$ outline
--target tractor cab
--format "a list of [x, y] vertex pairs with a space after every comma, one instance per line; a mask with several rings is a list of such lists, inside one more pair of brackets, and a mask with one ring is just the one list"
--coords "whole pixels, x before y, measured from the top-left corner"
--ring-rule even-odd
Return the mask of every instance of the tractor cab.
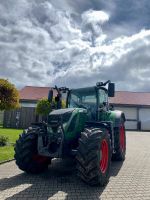
[[88, 87], [90, 88], [85, 88], [75, 89], [71, 90], [68, 96], [67, 107], [70, 108], [83, 108], [87, 110], [87, 114], [89, 119], [94, 120], [96, 120], [97, 116], [96, 115], [98, 107], [98, 101], [96, 92], [96, 88], [94, 87]]
[[94, 86], [96, 87], [91, 87], [76, 89], [71, 90], [68, 96], [67, 107], [70, 108], [82, 108], [87, 109], [88, 120], [95, 121], [99, 120], [98, 119], [98, 115], [99, 111], [107, 111], [108, 109], [108, 93], [106, 89], [101, 87], [101, 88]]
[[[109, 108], [108, 97], [114, 97], [115, 89], [115, 85], [109, 81], [108, 81], [104, 83], [103, 82], [99, 82], [93, 87], [80, 88], [76, 89], [71, 89], [63, 87], [61, 88], [57, 88], [55, 85], [55, 89], [56, 89], [58, 94], [57, 95], [55, 98], [55, 100], [57, 104], [57, 108], [59, 109], [61, 108], [61, 104], [62, 98], [63, 96], [67, 97], [65, 98], [66, 104], [66, 108], [82, 108], [87, 109], [89, 119], [94, 120], [98, 120], [98, 115], [99, 111], [103, 111], [103, 110], [107, 111]], [[49, 101], [51, 102], [53, 97], [53, 93], [51, 89], [48, 96]], [[104, 87], [108, 84], [108, 88]]]
[[[109, 109], [108, 97], [113, 97], [114, 95], [114, 83], [111, 83], [108, 81], [104, 83], [98, 82], [96, 86], [92, 87], [81, 88], [77, 89], [73, 89], [68, 92], [67, 105], [68, 108], [82, 108], [87, 109], [88, 120], [92, 121], [96, 121], [99, 120], [99, 113], [102, 111], [108, 111]], [[108, 89], [105, 88], [107, 87], [104, 87], [108, 82]]]

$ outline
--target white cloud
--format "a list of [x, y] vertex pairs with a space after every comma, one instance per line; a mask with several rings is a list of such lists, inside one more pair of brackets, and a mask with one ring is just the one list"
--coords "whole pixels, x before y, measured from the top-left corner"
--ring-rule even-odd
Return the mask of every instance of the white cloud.
[[103, 23], [109, 20], [109, 18], [108, 14], [102, 11], [98, 11], [88, 10], [90, 11], [85, 11], [82, 15], [82, 25], [81, 23], [82, 32], [86, 34], [83, 35], [84, 39], [85, 39], [90, 41], [92, 46], [96, 46], [98, 45], [100, 46], [105, 40], [106, 39], [106, 35], [103, 34], [101, 26]]
[[96, 9], [93, 13], [93, 10], [87, 10], [89, 11], [85, 11], [82, 15], [82, 17], [83, 23], [88, 24], [92, 24], [90, 25], [95, 24], [93, 25], [97, 24], [101, 24], [109, 20], [109, 16], [106, 12], [102, 11], [96, 11]]
[[150, 30], [143, 30], [131, 36], [123, 36], [110, 40], [102, 29], [103, 23], [107, 23], [109, 16], [105, 11], [96, 11], [92, 10], [86, 11], [81, 15], [81, 22], [77, 24], [69, 12], [60, 10], [58, 10], [46, 0], [40, 2], [26, 0], [22, 1], [16, 0], [15, 4], [10, 0], [6, 0], [0, 3], [0, 12], [1, 10], [0, 20], [0, 76], [11, 80], [19, 87], [26, 85], [41, 85], [39, 86], [59, 84], [60, 85], [66, 85], [70, 87], [80, 87], [95, 84], [97, 81], [110, 79], [115, 82], [117, 82], [118, 89], [135, 90], [149, 90], [150, 86], [146, 83], [149, 79], [148, 75], [149, 71], [150, 55]]

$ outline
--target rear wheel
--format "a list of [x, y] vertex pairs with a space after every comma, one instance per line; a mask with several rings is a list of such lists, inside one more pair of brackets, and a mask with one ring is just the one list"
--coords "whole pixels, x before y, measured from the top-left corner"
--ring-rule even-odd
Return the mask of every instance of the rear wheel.
[[97, 128], [87, 128], [89, 129], [85, 129], [85, 131], [81, 133], [81, 137], [79, 141], [79, 146], [76, 158], [77, 162], [77, 166], [78, 176], [85, 182], [91, 185], [98, 185], [104, 186], [108, 182], [109, 178], [111, 158], [110, 141], [109, 135], [105, 132], [104, 132]]
[[27, 132], [22, 134], [19, 138], [16, 143], [15, 150], [15, 155], [16, 163], [20, 169], [27, 172], [28, 173], [38, 173], [42, 172], [46, 169], [47, 169], [49, 162], [50, 164], [50, 159], [47, 157], [38, 155], [37, 146], [37, 136], [35, 133], [37, 129], [29, 129], [31, 130], [27, 130]]
[[125, 160], [126, 148], [126, 136], [125, 129], [123, 121], [118, 128], [115, 128], [115, 152], [112, 156], [112, 159], [117, 161], [121, 161]]

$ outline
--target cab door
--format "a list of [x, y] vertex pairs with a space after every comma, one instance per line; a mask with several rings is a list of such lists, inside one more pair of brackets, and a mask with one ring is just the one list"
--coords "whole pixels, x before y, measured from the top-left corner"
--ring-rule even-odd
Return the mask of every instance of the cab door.
[[107, 117], [108, 109], [108, 94], [106, 90], [100, 88], [98, 91], [98, 120], [101, 121], [105, 121]]

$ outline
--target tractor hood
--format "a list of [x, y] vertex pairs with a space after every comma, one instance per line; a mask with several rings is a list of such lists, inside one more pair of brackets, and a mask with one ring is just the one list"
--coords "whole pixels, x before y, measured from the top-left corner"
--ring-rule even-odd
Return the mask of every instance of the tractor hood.
[[55, 110], [50, 113], [48, 117], [48, 123], [49, 125], [58, 124], [61, 122], [63, 123], [67, 123], [69, 121], [70, 117], [79, 113], [86, 113], [86, 109], [78, 108], [67, 108], [65, 109], [61, 109]]
[[60, 122], [64, 123], [68, 121], [70, 118], [72, 114], [75, 109], [76, 108], [67, 108], [65, 109], [61, 109], [55, 110], [50, 113], [48, 117], [48, 124], [50, 125], [59, 124]]
[[60, 109], [52, 111], [49, 115], [62, 115], [66, 113], [71, 113], [76, 109], [74, 108], [67, 108], [65, 109]]

